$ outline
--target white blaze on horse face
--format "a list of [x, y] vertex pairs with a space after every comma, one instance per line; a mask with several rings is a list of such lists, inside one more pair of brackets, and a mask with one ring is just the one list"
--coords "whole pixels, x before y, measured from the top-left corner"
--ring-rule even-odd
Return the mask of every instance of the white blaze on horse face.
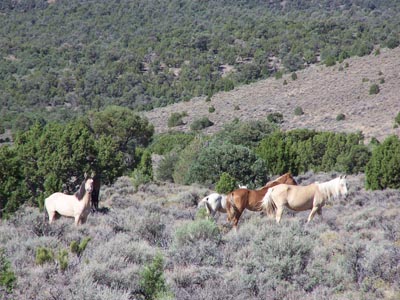
[[85, 188], [86, 192], [90, 193], [91, 192], [93, 191], [93, 179], [88, 179], [85, 185]]

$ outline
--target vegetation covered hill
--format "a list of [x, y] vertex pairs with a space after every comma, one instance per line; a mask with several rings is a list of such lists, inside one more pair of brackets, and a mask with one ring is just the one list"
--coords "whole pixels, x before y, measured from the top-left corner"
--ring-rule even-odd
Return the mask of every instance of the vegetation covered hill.
[[370, 53], [375, 45], [392, 48], [399, 44], [400, 21], [400, 5], [395, 1], [349, 1], [345, 0], [303, 1], [191, 1], [187, 0], [159, 1], [77, 1], [5, 0], [0, 3], [0, 101], [3, 127], [27, 128], [37, 118], [68, 120], [73, 114], [84, 112], [87, 108], [98, 109], [110, 104], [147, 109], [190, 99], [196, 96], [211, 95], [220, 90], [228, 91], [240, 85], [268, 77], [280, 70], [294, 71], [321, 60], [328, 64], [356, 55], [362, 56]]

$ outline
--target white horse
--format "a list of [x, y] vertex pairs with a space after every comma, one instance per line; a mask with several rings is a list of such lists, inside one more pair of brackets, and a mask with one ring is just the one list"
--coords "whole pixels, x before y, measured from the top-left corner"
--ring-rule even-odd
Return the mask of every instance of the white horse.
[[297, 186], [282, 184], [270, 188], [263, 199], [262, 205], [266, 210], [268, 215], [272, 215], [276, 212], [276, 221], [279, 223], [281, 219], [284, 207], [286, 207], [295, 211], [303, 211], [311, 209], [308, 219], [309, 223], [313, 218], [316, 212], [317, 213], [322, 216], [322, 208], [325, 204], [327, 199], [334, 198], [341, 195], [346, 196], [348, 192], [346, 181], [346, 176], [341, 176], [327, 182], [321, 182], [323, 183], [316, 182], [306, 186]]
[[222, 213], [226, 213], [226, 195], [224, 195], [217, 193], [213, 193], [205, 197], [198, 203], [198, 207], [205, 206], [209, 215], [213, 215], [211, 216], [214, 217], [217, 211]]
[[72, 217], [75, 219], [75, 225], [79, 225], [85, 223], [87, 219], [87, 217], [91, 210], [91, 194], [93, 190], [93, 179], [89, 178], [87, 180], [82, 182], [79, 190], [73, 195], [69, 195], [62, 193], [58, 192], [51, 195], [45, 199], [44, 204], [49, 217], [49, 223], [51, 224], [55, 217], [57, 213], [63, 216]]

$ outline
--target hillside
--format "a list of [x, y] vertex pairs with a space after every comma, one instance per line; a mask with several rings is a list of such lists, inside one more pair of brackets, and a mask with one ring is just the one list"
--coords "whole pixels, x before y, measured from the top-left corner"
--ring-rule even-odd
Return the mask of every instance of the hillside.
[[[188, 116], [183, 119], [187, 124], [173, 129], [188, 131], [191, 123], [202, 116], [208, 116], [215, 126], [207, 128], [205, 132], [210, 133], [218, 131], [225, 123], [237, 118], [241, 120], [265, 119], [269, 113], [278, 112], [282, 113], [284, 117], [283, 129], [306, 128], [327, 131], [349, 132], [362, 131], [367, 139], [375, 137], [381, 140], [388, 135], [393, 134], [400, 135], [400, 129], [393, 129], [395, 116], [400, 112], [400, 48], [391, 49], [381, 49], [380, 55], [371, 55], [346, 59], [343, 63], [330, 67], [322, 65], [313, 65], [304, 70], [296, 72], [298, 80], [292, 80], [291, 74], [285, 74], [282, 79], [271, 78], [237, 88], [229, 92], [221, 92], [213, 96], [210, 102], [206, 102], [204, 98], [197, 98], [187, 102], [178, 103], [144, 113], [155, 126], [157, 132], [163, 132], [168, 130], [167, 121], [172, 112], [187, 112]], [[375, 83], [379, 85], [380, 91], [377, 95], [369, 95], [370, 86]], [[303, 109], [305, 115], [297, 116], [293, 113], [298, 106]], [[345, 114], [345, 120], [336, 122], [336, 116], [341, 113]], [[209, 113], [208, 109], [211, 105], [215, 107], [215, 113]], [[385, 83], [379, 83], [382, 78]], [[286, 79], [287, 85], [282, 84]], [[236, 110], [237, 105], [241, 110]]]
[[110, 105], [117, 105], [139, 110], [146, 110], [188, 100], [196, 97], [211, 96], [220, 91], [229, 91], [242, 85], [271, 77], [281, 70], [296, 71], [317, 62], [335, 62], [350, 57], [367, 55], [373, 51], [374, 45], [392, 49], [400, 45], [399, 34], [400, 5], [397, 1], [381, 0], [334, 0], [282, 1], [278, 0], [216, 1], [171, 0], [167, 1], [146, 0], [96, 1], [80, 0], [60, 1], [24, 0], [5, 0], [0, 2], [0, 99], [1, 113], [0, 134], [2, 129], [25, 130], [37, 120], [64, 122], [89, 110], [98, 110]]

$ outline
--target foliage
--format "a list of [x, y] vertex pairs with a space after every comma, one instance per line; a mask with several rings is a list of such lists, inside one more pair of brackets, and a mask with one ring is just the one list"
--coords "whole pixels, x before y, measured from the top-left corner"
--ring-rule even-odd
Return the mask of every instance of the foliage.
[[372, 84], [374, 85], [371, 85], [369, 90], [369, 94], [372, 95], [378, 94], [380, 90], [378, 85], [376, 84]]
[[294, 111], [294, 114], [297, 116], [303, 115], [304, 113], [304, 112], [302, 108], [303, 107], [297, 106]]
[[145, 150], [141, 153], [141, 157], [140, 162], [135, 170], [133, 171], [132, 176], [133, 182], [136, 189], [137, 189], [139, 185], [146, 183], [147, 183], [153, 180], [153, 169], [151, 153], [149, 150]]
[[277, 129], [276, 125], [266, 121], [258, 121], [240, 122], [239, 120], [235, 120], [231, 122], [224, 124], [223, 128], [215, 134], [213, 136], [213, 141], [217, 143], [229, 143], [235, 145], [242, 145], [247, 147], [252, 148], [256, 147], [263, 138], [269, 134]]
[[194, 120], [190, 126], [190, 129], [194, 131], [198, 131], [204, 129], [213, 125], [213, 122], [210, 121], [208, 117], [202, 117], [202, 118], [195, 120]]
[[[362, 171], [368, 157], [368, 151], [362, 144], [363, 138], [360, 133], [352, 134], [347, 134], [324, 132], [318, 132], [307, 130], [294, 130], [285, 133], [278, 131], [264, 138], [255, 152], [265, 161], [266, 169], [272, 174], [282, 174], [289, 171], [296, 175], [307, 171], [311, 169], [315, 171], [346, 170], [352, 170], [355, 172]], [[337, 161], [340, 157], [340, 162]]]
[[211, 145], [202, 149], [194, 159], [189, 168], [187, 183], [191, 183], [195, 182], [205, 184], [213, 183], [217, 182], [221, 175], [225, 172], [229, 174], [240, 182], [245, 182], [252, 186], [260, 186], [265, 184], [267, 177], [267, 169], [263, 161], [256, 156], [249, 148], [240, 145], [224, 144], [211, 144]]
[[180, 154], [173, 171], [173, 178], [175, 183], [184, 184], [189, 184], [189, 172], [192, 164], [195, 160], [206, 143], [208, 143], [208, 138], [200, 135], [197, 135], [191, 142], [187, 147], [184, 148]]
[[103, 136], [111, 136], [118, 146], [118, 151], [123, 152], [129, 159], [125, 161], [132, 162], [125, 167], [133, 169], [134, 165], [134, 159], [136, 147], [147, 147], [150, 142], [154, 132], [154, 127], [149, 121], [128, 108], [113, 106], [107, 106], [104, 110], [97, 112], [91, 112], [88, 117], [90, 129], [92, 130], [96, 138]]
[[168, 119], [167, 123], [168, 125], [168, 127], [174, 127], [179, 126], [184, 124], [183, 120], [183, 117], [187, 116], [187, 113], [185, 112], [179, 113], [177, 112], [173, 112]]
[[274, 113], [272, 113], [268, 114], [267, 119], [270, 122], [275, 124], [279, 124], [283, 123], [283, 117], [282, 113], [276, 112]]
[[396, 124], [400, 125], [400, 112], [396, 115], [395, 120], [395, 124]]
[[139, 283], [141, 287], [146, 298], [150, 300], [153, 299], [159, 299], [160, 296], [168, 292], [168, 288], [163, 274], [164, 269], [164, 265], [163, 258], [161, 254], [157, 254], [154, 258], [152, 262], [148, 265], [144, 267], [140, 274], [140, 279]]
[[0, 249], [0, 286], [4, 286], [6, 293], [11, 293], [13, 289], [17, 279], [11, 267], [10, 261], [6, 258], [5, 254], [3, 249]]
[[219, 180], [216, 185], [216, 190], [217, 192], [222, 194], [226, 194], [232, 191], [237, 187], [237, 183], [236, 179], [229, 175], [229, 174], [225, 172], [223, 173], [222, 173]]
[[400, 188], [400, 141], [398, 137], [394, 136], [391, 136], [387, 138], [373, 149], [371, 158], [366, 166], [365, 174], [366, 176], [366, 187], [374, 190], [378, 189], [393, 188], [397, 189]]
[[52, 250], [48, 248], [44, 247], [39, 247], [36, 249], [35, 260], [36, 264], [41, 265], [42, 265], [49, 262], [53, 262], [54, 260], [54, 254]]
[[88, 244], [88, 243], [91, 239], [90, 237], [86, 237], [80, 242], [75, 240], [70, 243], [70, 251], [75, 254], [79, 257], [81, 257]]
[[336, 116], [336, 121], [340, 121], [345, 120], [346, 116], [344, 115], [346, 114], [340, 113]]
[[60, 250], [57, 255], [57, 260], [59, 264], [61, 270], [64, 271], [68, 268], [68, 254], [67, 250], [63, 249], [65, 250]]
[[177, 153], [173, 152], [169, 152], [162, 158], [157, 167], [155, 176], [158, 180], [162, 181], [166, 181], [173, 182], [173, 175], [175, 167], [179, 159], [179, 157]]
[[155, 134], [153, 141], [149, 147], [152, 152], [161, 155], [165, 155], [173, 150], [178, 152], [185, 148], [194, 138], [194, 134], [179, 132], [168, 132], [156, 135]]

